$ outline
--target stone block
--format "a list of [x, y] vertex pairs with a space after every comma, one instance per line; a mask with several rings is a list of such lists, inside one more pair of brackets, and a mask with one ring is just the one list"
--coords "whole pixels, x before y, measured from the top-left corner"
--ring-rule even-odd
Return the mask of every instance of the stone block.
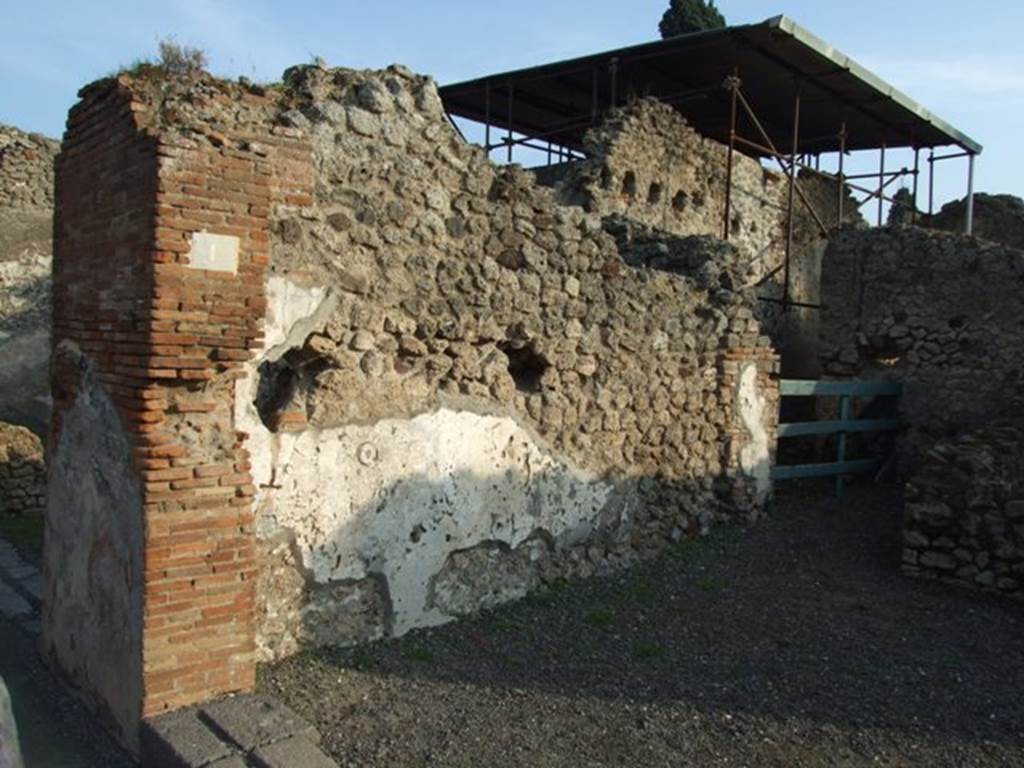
[[324, 754], [315, 744], [304, 738], [296, 736], [258, 748], [250, 755], [254, 763], [261, 768], [334, 768], [338, 768], [337, 763]]
[[247, 694], [228, 697], [205, 705], [201, 709], [201, 718], [247, 753], [259, 747], [295, 736], [300, 736], [312, 743], [320, 743], [320, 734], [316, 729], [280, 702], [258, 695]]
[[198, 711], [194, 707], [143, 720], [140, 730], [141, 762], [147, 768], [200, 768], [235, 755], [233, 748], [212, 732], [207, 724], [200, 719]]

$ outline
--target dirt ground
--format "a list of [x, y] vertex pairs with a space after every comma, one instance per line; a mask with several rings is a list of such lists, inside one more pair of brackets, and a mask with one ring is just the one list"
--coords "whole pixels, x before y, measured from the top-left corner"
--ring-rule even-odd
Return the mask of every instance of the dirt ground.
[[830, 497], [827, 485], [785, 489], [770, 519], [748, 528], [726, 528], [705, 539], [678, 546], [657, 561], [616, 577], [568, 586], [463, 622], [356, 649], [311, 651], [260, 671], [260, 688], [282, 698], [321, 729], [327, 747], [341, 766], [572, 766], [951, 766], [1024, 766], [1024, 604], [908, 579], [898, 574], [900, 491], [891, 487], [853, 486], [841, 502]]

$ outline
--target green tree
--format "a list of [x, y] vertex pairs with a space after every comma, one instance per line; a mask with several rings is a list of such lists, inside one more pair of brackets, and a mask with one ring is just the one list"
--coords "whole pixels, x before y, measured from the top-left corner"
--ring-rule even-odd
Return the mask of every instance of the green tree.
[[725, 27], [727, 22], [721, 13], [715, 6], [714, 0], [670, 0], [669, 8], [665, 12], [659, 24], [659, 28], [662, 38], [666, 38]]

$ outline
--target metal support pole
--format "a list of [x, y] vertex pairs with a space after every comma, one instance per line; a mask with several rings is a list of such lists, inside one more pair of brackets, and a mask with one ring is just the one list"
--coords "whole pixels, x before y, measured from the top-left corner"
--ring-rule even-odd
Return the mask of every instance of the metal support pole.
[[[845, 432], [838, 432], [837, 459], [837, 463], [841, 464], [846, 461], [847, 437]], [[845, 423], [849, 419], [850, 397], [846, 395], [840, 397], [840, 420]], [[844, 476], [840, 474], [835, 478], [836, 498], [842, 498], [844, 491]]]
[[490, 80], [485, 81], [485, 147], [489, 158], [491, 147], [491, 95]]
[[592, 94], [591, 117], [591, 123], [596, 124], [597, 122], [599, 109], [599, 72], [596, 64], [592, 72]]
[[965, 230], [967, 235], [973, 235], [974, 217], [974, 186], [975, 164], [976, 154], [970, 153], [968, 163], [968, 187], [966, 205]]
[[790, 160], [789, 189], [787, 206], [788, 228], [785, 261], [783, 313], [787, 311], [790, 294], [790, 262], [793, 250], [795, 231], [795, 203], [797, 164], [796, 160], [799, 149], [799, 137], [801, 105], [800, 85], [798, 81], [795, 98], [792, 146], [792, 152]]
[[740, 85], [738, 74], [738, 69], [734, 69], [733, 77], [727, 79], [725, 85], [731, 92], [731, 104], [729, 146], [727, 158], [727, 165], [723, 230], [723, 239], [728, 241], [730, 236], [731, 224], [732, 186], [737, 123], [738, 92]]
[[842, 226], [844, 218], [844, 210], [846, 186], [844, 168], [845, 170], [845, 161], [847, 133], [845, 120], [841, 126], [839, 135], [840, 145], [838, 167], [837, 202], [837, 217], [836, 226]]
[[930, 152], [929, 163], [929, 226], [932, 226], [933, 222], [931, 220], [934, 215], [934, 200], [935, 196], [934, 191], [935, 154], [934, 148], [932, 148]]
[[514, 86], [510, 83], [508, 87], [508, 114], [507, 137], [507, 162], [512, 164], [513, 156], [513, 116], [514, 94]]
[[915, 146], [914, 155], [913, 187], [911, 219], [911, 224], [916, 225], [918, 212], [918, 203], [919, 181], [920, 166], [919, 162], [920, 158], [920, 149]]
[[610, 79], [610, 104], [613, 109], [617, 106], [617, 86], [618, 64], [618, 59], [613, 57], [609, 63]]
[[883, 192], [885, 184], [885, 170], [886, 148], [886, 144], [884, 141], [881, 146], [880, 155], [879, 187], [878, 196], [877, 224], [880, 228], [883, 223], [883, 219], [884, 197]]

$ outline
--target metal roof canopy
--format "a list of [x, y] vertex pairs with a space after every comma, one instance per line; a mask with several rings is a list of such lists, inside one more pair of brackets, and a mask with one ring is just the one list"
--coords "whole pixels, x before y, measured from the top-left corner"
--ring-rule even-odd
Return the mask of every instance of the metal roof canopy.
[[[730, 134], [730, 92], [723, 84], [736, 73], [773, 144], [789, 149], [793, 130], [792, 99], [799, 89], [801, 104], [799, 154], [905, 147], [917, 149], [958, 144], [969, 155], [981, 154], [981, 145], [786, 16], [778, 16], [757, 24], [735, 26], [677, 37], [445, 86], [439, 90], [448, 113], [577, 150], [583, 149], [583, 136], [607, 109], [633, 96], [651, 96], [673, 105], [700, 134], [728, 143]], [[766, 154], [747, 147], [748, 155]], [[846, 133], [845, 145], [840, 137], [844, 124]]]

